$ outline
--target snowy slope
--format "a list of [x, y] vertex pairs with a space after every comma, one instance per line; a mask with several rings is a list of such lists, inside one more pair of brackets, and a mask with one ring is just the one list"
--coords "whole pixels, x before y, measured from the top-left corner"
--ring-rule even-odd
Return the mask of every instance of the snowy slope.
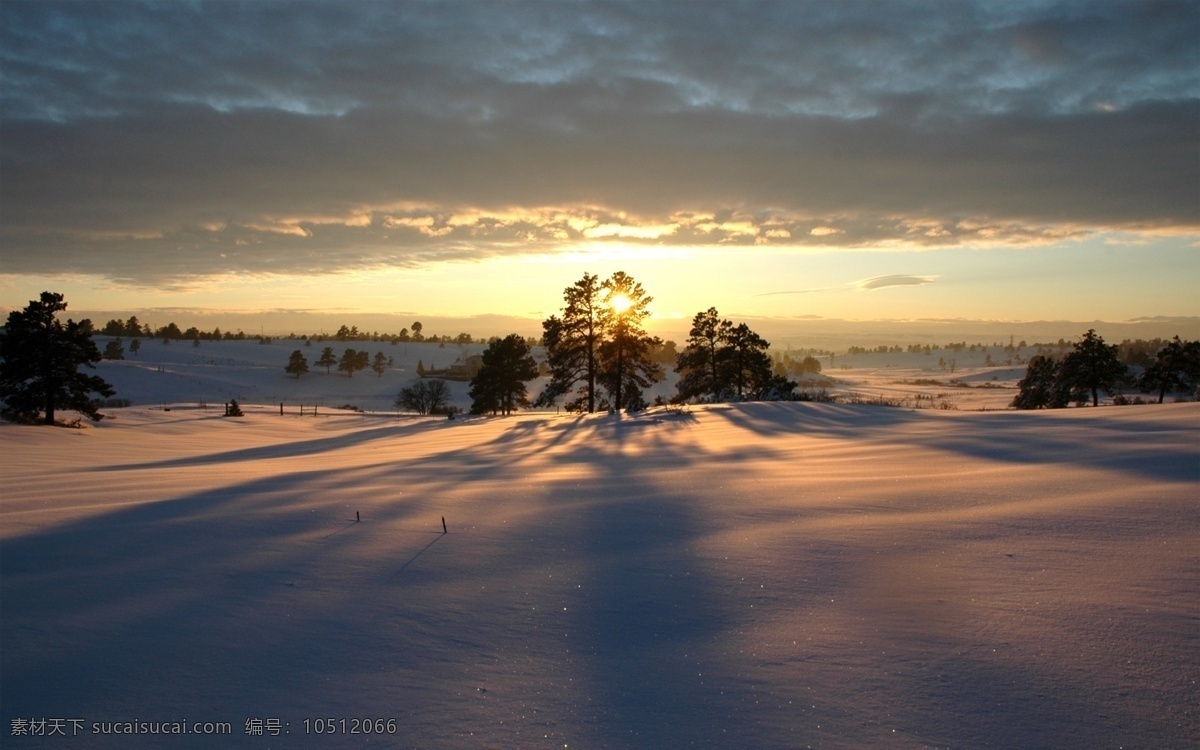
[[[81, 738], [4, 736], [3, 747], [182, 748], [186, 747], [625, 748], [999, 748], [1190, 747], [1200, 736], [1200, 404], [1040, 412], [949, 412], [803, 403], [702, 408], [628, 416], [426, 419], [337, 415], [312, 419], [261, 411], [230, 420], [193, 408], [120, 410], [94, 428], [70, 430], [0, 424], [5, 491], [0, 504], [0, 712], [6, 718], [84, 719]], [[93, 722], [229, 722], [230, 737], [93, 735]], [[315, 718], [395, 718], [395, 735], [314, 734]], [[246, 736], [247, 721], [277, 720], [281, 735]]]

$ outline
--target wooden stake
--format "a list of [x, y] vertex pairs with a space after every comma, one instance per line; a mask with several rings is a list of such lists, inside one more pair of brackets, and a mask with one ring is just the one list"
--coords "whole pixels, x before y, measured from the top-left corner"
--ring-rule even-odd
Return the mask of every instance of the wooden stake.
[[448, 533], [446, 522], [444, 516], [442, 516], [443, 533], [445, 534]]
[[356, 522], [360, 522], [361, 520], [360, 514], [357, 510], [356, 512]]

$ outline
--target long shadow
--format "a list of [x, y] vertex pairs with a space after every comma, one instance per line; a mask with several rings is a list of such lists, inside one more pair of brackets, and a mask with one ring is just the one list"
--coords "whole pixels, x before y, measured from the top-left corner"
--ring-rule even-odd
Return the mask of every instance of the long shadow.
[[424, 547], [419, 550], [408, 560], [396, 570], [388, 580], [391, 581], [395, 579], [402, 573], [435, 544], [443, 538], [446, 534], [438, 534]]
[[[332, 518], [334, 513], [295, 512], [289, 504], [337, 471], [313, 471], [276, 475], [161, 501], [134, 505], [6, 540], [0, 548], [3, 627], [0, 654], [0, 712], [9, 717], [82, 716], [90, 721], [175, 720], [236, 720], [233, 738], [176, 738], [164, 745], [161, 737], [90, 736], [91, 747], [213, 747], [248, 743], [239, 722], [251, 716], [321, 714], [320, 703], [336, 707], [339, 698], [326, 691], [297, 691], [293, 678], [314, 685], [342, 674], [372, 670], [372, 654], [361, 645], [380, 642], [389, 601], [363, 600], [355, 582], [327, 579], [327, 560], [344, 567], [341, 555], [360, 542], [346, 530], [371, 526]], [[395, 651], [388, 656], [392, 667], [414, 669], [419, 657]], [[362, 707], [382, 715], [396, 714], [383, 695]], [[374, 515], [402, 521], [412, 513], [401, 503]], [[280, 672], [288, 677], [280, 683], [263, 677]], [[348, 469], [341, 481], [353, 485], [355, 472]]]
[[[596, 715], [592, 734], [585, 744], [613, 748], [751, 746], [766, 747], [796, 746], [802, 739], [793, 731], [782, 733], [756, 723], [754, 711], [730, 666], [718, 653], [714, 643], [739, 624], [707, 562], [695, 555], [696, 545], [711, 529], [693, 502], [664, 485], [664, 467], [683, 472], [711, 458], [700, 452], [685, 452], [668, 442], [654, 441], [657, 448], [629, 456], [621, 452], [630, 431], [679, 428], [691, 424], [691, 417], [674, 422], [618, 419], [596, 423], [596, 440], [584, 441], [563, 460], [590, 466], [608, 498], [605, 503], [587, 503], [576, 520], [573, 548], [589, 570], [582, 590], [572, 598], [572, 651], [584, 655], [576, 663], [591, 685], [586, 709]], [[570, 505], [573, 487], [565, 484], [560, 490], [563, 503]]]
[[[581, 747], [795, 747], [821, 743], [788, 708], [758, 706], [732, 656], [719, 653], [718, 641], [756, 621], [697, 548], [713, 523], [670, 479], [718, 460], [734, 471], [739, 455], [770, 456], [770, 440], [706, 450], [670, 439], [667, 431], [691, 428], [695, 418], [644, 420], [587, 418], [531, 430], [517, 423], [498, 434], [411, 461], [397, 460], [346, 469], [287, 473], [118, 510], [10, 539], [0, 547], [4, 618], [0, 712], [7, 717], [52, 713], [108, 720], [139, 717], [220, 720], [276, 715], [399, 714], [409, 732], [395, 744], [415, 747], [546, 746], [544, 735], [516, 735], [490, 724], [495, 738], [466, 737], [445, 730], [446, 716], [490, 715], [458, 694], [483, 662], [503, 662], [490, 635], [520, 627], [526, 653], [563, 659], [553, 673], [578, 680], [574, 694], [545, 698], [529, 680], [499, 675], [512, 692], [510, 724], [529, 726], [525, 705], [552, 705], [552, 721], [582, 736]], [[385, 560], [360, 559], [375, 521], [411, 529], [428, 509], [403, 502], [379, 503], [362, 525], [347, 521], [343, 511], [300, 512], [290, 506], [297, 499], [355, 492], [364, 481], [381, 486], [416, 486], [433, 497], [496, 494], [496, 512], [519, 510], [540, 500], [523, 495], [526, 484], [546, 485], [545, 504], [516, 530], [485, 539], [439, 533], [422, 548], [406, 539], [380, 549], [403, 551]], [[806, 421], [791, 406], [759, 416], [738, 408], [719, 413], [757, 434], [783, 438], [808, 434], [892, 436], [891, 427], [924, 415], [888, 414], [866, 424], [838, 426], [836, 413]], [[1037, 676], [995, 674], [1011, 683], [959, 696], [938, 693], [951, 717], [983, 715], [989, 699], [1018, 701]], [[578, 572], [578, 581], [542, 588], [564, 604], [553, 614], [521, 606], [519, 586], [565, 566]], [[298, 449], [265, 445], [259, 456], [306, 455], [414, 433], [371, 427], [364, 436], [308, 441]], [[212, 738], [166, 743], [95, 739], [93, 747], [213, 747]], [[945, 735], [929, 739], [959, 747], [981, 737], [946, 722]], [[1065, 714], [1035, 710], [1017, 737], [1035, 737], [1042, 724]], [[587, 486], [554, 475], [573, 466], [587, 469]], [[951, 452], [959, 434], [916, 438]], [[236, 737], [220, 746], [260, 747], [266, 737]], [[964, 681], [981, 669], [965, 661], [951, 676]], [[323, 747], [358, 746], [360, 738], [322, 739]], [[396, 706], [397, 695], [416, 699], [419, 705]], [[482, 582], [502, 593], [475, 594]], [[993, 437], [973, 451], [999, 448]], [[452, 560], [451, 551], [476, 549]]]
[[446, 427], [444, 420], [438, 420], [341, 432], [335, 436], [287, 442], [255, 448], [234, 450], [181, 458], [155, 461], [115, 464], [90, 470], [111, 472], [138, 469], [150, 469], [173, 468], [240, 462], [252, 462], [262, 460], [308, 456], [331, 451], [345, 449], [376, 441], [399, 438], [417, 431], [434, 430]]
[[[1179, 430], [1131, 419], [1123, 412], [1100, 415], [1088, 414], [1088, 420], [1070, 424], [1042, 422], [1063, 416], [1061, 412], [964, 414], [945, 415], [884, 406], [769, 403], [744, 405], [712, 412], [754, 434], [769, 437], [809, 435], [853, 440], [874, 439], [988, 460], [1030, 466], [1059, 463], [1081, 465], [1163, 481], [1193, 482], [1200, 478], [1200, 466], [1194, 451], [1186, 448], [1190, 438], [1181, 439]], [[1060, 429], [1037, 429], [1042, 424]]]
[[[520, 478], [522, 471], [508, 452], [514, 440], [503, 435], [465, 450], [449, 449], [417, 464], [399, 460], [366, 467], [286, 473], [130, 506], [7, 539], [0, 549], [0, 603], [4, 616], [0, 712], [9, 717], [50, 715], [85, 716], [93, 720], [194, 717], [209, 720], [277, 715], [285, 707], [293, 717], [341, 712], [393, 716], [398, 712], [387, 694], [373, 694], [353, 707], [327, 690], [297, 690], [297, 683], [327, 685], [330, 679], [351, 680], [353, 673], [378, 674], [381, 658], [390, 672], [418, 675], [427, 657], [394, 633], [398, 615], [428, 629], [436, 614], [418, 617], [405, 607], [412, 589], [429, 583], [428, 572], [412, 576], [443, 535], [438, 534], [391, 574], [394, 595], [348, 580], [326, 581], [327, 560], [338, 570], [354, 569], [340, 553], [355, 554], [370, 524], [349, 523], [341, 512], [316, 513], [292, 509], [293, 500], [355, 490], [364, 479], [413, 480], [433, 491]], [[191, 460], [130, 464], [127, 468], [169, 470], [176, 466], [315, 453], [410, 434], [410, 424], [288, 445], [197, 457]], [[370, 518], [395, 526], [415, 512], [402, 502], [376, 505]], [[157, 742], [93, 737], [93, 747], [160, 747]], [[192, 737], [171, 747], [211, 747], [214, 743]], [[532, 453], [540, 438], [531, 433], [517, 442]], [[418, 632], [417, 642], [437, 643], [437, 632]], [[414, 728], [414, 738], [437, 736]], [[287, 677], [279, 682], [263, 677], [278, 673]], [[233, 744], [255, 742], [234, 736]]]

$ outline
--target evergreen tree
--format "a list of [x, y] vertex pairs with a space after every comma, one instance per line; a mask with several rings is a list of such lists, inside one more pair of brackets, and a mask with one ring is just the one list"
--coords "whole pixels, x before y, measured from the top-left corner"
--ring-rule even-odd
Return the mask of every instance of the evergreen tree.
[[107, 342], [103, 355], [103, 359], [108, 360], [124, 360], [124, 348], [121, 339], [118, 337]]
[[569, 410], [578, 409], [594, 412], [596, 408], [596, 392], [599, 361], [599, 347], [602, 341], [601, 309], [602, 305], [600, 280], [594, 275], [585, 273], [579, 281], [564, 291], [565, 306], [560, 317], [552, 316], [543, 322], [543, 343], [547, 350], [547, 362], [550, 373], [550, 381], [536, 400], [536, 405], [551, 405], [560, 397], [572, 395], [579, 389], [581, 393], [565, 405]]
[[381, 352], [377, 352], [372, 363], [371, 368], [377, 375], [377, 377], [381, 377], [388, 367], [388, 358]]
[[695, 315], [684, 351], [677, 355], [675, 367], [680, 376], [677, 386], [679, 397], [683, 400], [705, 397], [717, 400], [725, 387], [722, 363], [725, 356], [724, 345], [732, 326], [728, 320], [722, 320], [714, 307]]
[[1058, 408], [1066, 406], [1067, 401], [1062, 399], [1063, 393], [1058, 386], [1059, 374], [1058, 363], [1045, 355], [1035, 355], [1029, 360], [1025, 377], [1018, 382], [1018, 393], [1010, 405], [1018, 409]]
[[353, 377], [354, 372], [366, 369], [370, 363], [370, 354], [366, 351], [357, 351], [351, 348], [347, 348], [344, 352], [341, 358], [338, 362], [338, 367], [339, 371], [345, 372], [348, 377]]
[[141, 347], [140, 340], [141, 339], [135, 338], [131, 341], [129, 348], [131, 353], [133, 353], [136, 357]]
[[352, 378], [356, 368], [357, 352], [351, 348], [347, 348], [344, 352], [338, 363], [338, 368], [340, 372], [345, 372], [347, 376]]
[[736, 394], [739, 400], [750, 394], [758, 395], [768, 384], [772, 376], [771, 360], [767, 350], [770, 344], [749, 328], [747, 324], [742, 323], [729, 329], [726, 339], [727, 345], [727, 353], [722, 364], [727, 370], [724, 380]]
[[322, 352], [320, 358], [316, 360], [315, 364], [318, 366], [325, 366], [329, 375], [330, 367], [338, 363], [338, 360], [334, 352], [332, 347], [325, 347]]
[[303, 374], [309, 371], [307, 360], [301, 350], [297, 349], [290, 356], [289, 361], [285, 369], [286, 373], [293, 374], [298, 379]]
[[1090, 393], [1093, 406], [1098, 406], [1098, 390], [1103, 389], [1110, 392], [1126, 374], [1126, 367], [1119, 361], [1117, 345], [1106, 345], [1103, 338], [1096, 334], [1094, 329], [1090, 329], [1074, 346], [1074, 350], [1065, 357], [1061, 364], [1060, 377], [1065, 385], [1073, 389], [1080, 389]]
[[183, 333], [176, 323], [172, 322], [167, 325], [157, 330], [156, 336], [163, 338], [166, 341], [172, 339], [180, 339], [183, 337]]
[[53, 426], [57, 409], [72, 409], [96, 421], [102, 417], [88, 395], [94, 392], [107, 397], [115, 392], [101, 377], [78, 373], [79, 365], [92, 367], [102, 358], [92, 338], [93, 328], [90, 320], [60, 322], [55, 316], [68, 307], [60, 293], [43, 292], [39, 300], [31, 301], [24, 311], [10, 311], [0, 343], [0, 398], [5, 402], [2, 411], [6, 416], [32, 422], [44, 411], [44, 422]]
[[525, 382], [538, 377], [538, 368], [527, 343], [519, 334], [512, 334], [502, 339], [493, 341], [483, 353], [481, 369], [471, 381], [469, 394], [472, 399], [471, 413], [481, 414], [489, 412], [507, 415], [515, 411], [517, 407], [529, 405]]
[[599, 348], [600, 361], [596, 377], [605, 389], [614, 408], [640, 408], [643, 403], [642, 390], [662, 378], [662, 368], [651, 358], [652, 351], [662, 344], [657, 337], [649, 336], [644, 330], [644, 321], [650, 314], [648, 307], [652, 300], [639, 283], [623, 272], [619, 271], [601, 285], [604, 292], [604, 303], [599, 316], [604, 338]]
[[715, 307], [695, 315], [685, 350], [676, 357], [676, 371], [681, 375], [677, 387], [679, 400], [700, 399], [754, 399], [777, 400], [790, 398], [797, 385], [783, 374], [776, 375], [768, 351], [769, 343], [743, 323], [737, 325], [720, 318]]
[[1163, 403], [1166, 392], [1189, 389], [1195, 389], [1200, 383], [1200, 341], [1182, 341], [1177, 334], [1168, 344], [1159, 350], [1154, 361], [1142, 373], [1139, 379], [1139, 385], [1146, 391], [1158, 391], [1158, 403]]

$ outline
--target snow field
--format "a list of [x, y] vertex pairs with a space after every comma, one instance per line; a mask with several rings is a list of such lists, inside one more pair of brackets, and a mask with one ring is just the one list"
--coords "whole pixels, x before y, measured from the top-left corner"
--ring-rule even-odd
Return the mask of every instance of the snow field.
[[[1018, 413], [939, 412], [825, 404], [748, 404], [626, 416], [411, 419], [342, 415], [312, 419], [261, 412], [237, 420], [194, 409], [128, 409], [88, 430], [0, 426], [6, 490], [0, 505], [3, 716], [81, 717], [91, 721], [226, 721], [233, 736], [86, 737], [89, 747], [824, 747], [1186, 747], [1200, 734], [1196, 684], [1200, 647], [1200, 407], [1192, 404]], [[304, 734], [305, 718], [395, 717], [399, 731], [386, 737]], [[289, 735], [245, 736], [246, 719], [279, 718]], [[5, 747], [55, 747], [64, 740], [9, 736]]]
[[[423, 343], [315, 342], [306, 348], [303, 341], [276, 339], [263, 346], [253, 341], [203, 341], [198, 348], [183, 340], [164, 345], [161, 341], [144, 339], [136, 357], [126, 349], [126, 360], [100, 362], [95, 371], [114, 386], [117, 398], [127, 398], [140, 407], [206, 403], [217, 412], [228, 399], [277, 409], [280, 402], [297, 414], [300, 405], [318, 405], [320, 411], [348, 404], [366, 411], [392, 412], [397, 393], [416, 378], [418, 363], [443, 369], [459, 358], [485, 349], [480, 343], [464, 346]], [[929, 406], [947, 405], [959, 410], [1004, 409], [1012, 401], [1018, 380], [1024, 376], [1024, 366], [985, 365], [986, 352], [943, 353], [957, 363], [953, 373], [937, 368], [938, 356], [908, 353], [837, 355], [830, 366], [829, 357], [821, 357], [825, 377], [832, 380], [827, 393], [916, 402], [919, 395]], [[392, 357], [395, 365], [379, 376], [367, 369], [350, 378], [331, 368], [329, 373], [314, 364], [325, 346], [331, 346], [339, 358], [347, 347]], [[646, 390], [645, 397], [650, 404], [658, 397], [668, 400], [675, 394], [676, 374], [667, 366], [665, 380]], [[311, 371], [297, 379], [284, 372], [290, 353], [298, 349], [306, 356]], [[454, 404], [464, 411], [470, 407], [469, 383], [449, 382]], [[528, 383], [531, 399], [545, 386], [544, 378]], [[1028, 347], [1020, 351], [1027, 358], [1035, 351]], [[96, 337], [101, 350], [109, 339]], [[972, 387], [950, 384], [952, 380]], [[538, 348], [534, 357], [544, 356]]]

